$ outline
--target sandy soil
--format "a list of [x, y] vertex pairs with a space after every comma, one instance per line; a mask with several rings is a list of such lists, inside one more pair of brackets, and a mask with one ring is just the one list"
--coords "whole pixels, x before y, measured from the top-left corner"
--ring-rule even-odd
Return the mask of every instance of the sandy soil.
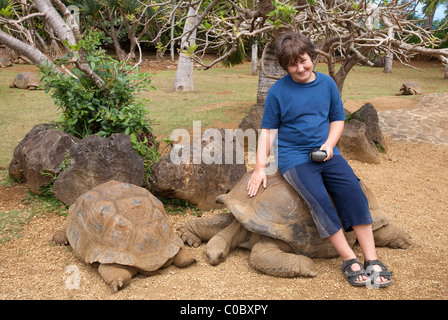
[[[448, 146], [394, 142], [387, 138], [389, 147], [388, 155], [382, 155], [381, 164], [377, 165], [349, 161], [355, 171], [375, 193], [380, 203], [391, 216], [392, 223], [399, 225], [409, 232], [414, 244], [407, 250], [378, 248], [379, 257], [394, 273], [392, 286], [385, 289], [354, 288], [347, 283], [339, 269], [341, 261], [337, 259], [315, 259], [319, 275], [313, 278], [278, 278], [259, 273], [249, 266], [249, 252], [244, 249], [235, 249], [222, 264], [213, 267], [208, 263], [205, 253], [205, 243], [198, 248], [186, 248], [197, 257], [197, 262], [186, 269], [179, 269], [173, 266], [149, 276], [137, 275], [127, 288], [115, 293], [105, 284], [96, 269], [79, 260], [69, 247], [56, 246], [51, 241], [52, 233], [65, 219], [51, 212], [34, 217], [21, 233], [21, 237], [0, 245], [0, 300], [43, 299], [123, 299], [174, 300], [230, 299], [281, 300], [310, 299], [370, 299], [377, 300], [428, 299], [445, 300], [448, 295], [448, 281], [446, 277], [448, 266], [447, 231], [448, 225], [448, 183], [446, 179], [448, 175]], [[26, 185], [20, 185], [10, 188], [0, 187], [0, 211], [19, 209], [27, 205], [22, 200], [27, 191]], [[369, 101], [378, 109], [404, 107], [403, 102], [393, 97]], [[175, 229], [192, 216], [185, 214], [168, 216]], [[354, 247], [358, 256], [362, 257], [359, 247]], [[409, 107], [413, 107], [414, 102], [407, 100]], [[352, 102], [346, 101], [346, 105], [349, 110]]]

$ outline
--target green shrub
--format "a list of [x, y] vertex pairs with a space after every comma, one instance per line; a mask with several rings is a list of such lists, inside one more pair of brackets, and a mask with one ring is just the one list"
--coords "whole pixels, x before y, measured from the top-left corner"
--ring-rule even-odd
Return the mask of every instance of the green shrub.
[[[75, 52], [82, 48], [86, 53], [87, 60], [92, 70], [102, 78], [106, 87], [100, 88], [83, 72], [75, 66], [69, 70], [72, 76], [56, 72], [47, 66], [39, 66], [42, 74], [42, 80], [46, 93], [50, 93], [62, 114], [57, 123], [64, 131], [82, 139], [92, 134], [97, 134], [103, 137], [108, 137], [113, 133], [124, 133], [130, 135], [135, 149], [144, 159], [147, 169], [160, 158], [157, 141], [153, 135], [150, 123], [145, 108], [144, 100], [136, 97], [139, 92], [155, 88], [151, 85], [150, 73], [140, 73], [138, 69], [107, 56], [105, 50], [100, 48], [100, 32], [89, 32], [71, 49]], [[54, 61], [57, 66], [68, 66], [72, 60], [77, 58], [70, 52], [63, 57]]]

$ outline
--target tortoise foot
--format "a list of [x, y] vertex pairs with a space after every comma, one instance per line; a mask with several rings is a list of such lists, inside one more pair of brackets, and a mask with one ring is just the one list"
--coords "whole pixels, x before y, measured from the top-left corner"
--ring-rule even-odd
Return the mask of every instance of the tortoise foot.
[[196, 262], [196, 260], [194, 256], [184, 248], [181, 248], [177, 255], [175, 257], [173, 261], [173, 264], [177, 267], [182, 268], [187, 267], [191, 265]]
[[177, 232], [182, 241], [190, 246], [197, 248], [201, 243], [202, 239], [194, 233], [192, 232], [188, 229], [188, 225], [185, 225], [176, 230], [178, 231]]
[[211, 265], [217, 265], [224, 261], [227, 256], [232, 249], [238, 246], [242, 243], [247, 241], [249, 236], [249, 232], [240, 224], [238, 220], [234, 220], [233, 222], [210, 239], [207, 244], [206, 250], [206, 254], [208, 258]]
[[57, 231], [53, 234], [52, 241], [57, 244], [60, 245], [67, 245], [68, 243], [68, 241], [65, 230], [63, 231]]
[[385, 246], [396, 249], [405, 249], [409, 248], [412, 242], [410, 235], [403, 229], [401, 227], [390, 224], [385, 226], [384, 226], [377, 230], [373, 231], [376, 246]]
[[109, 285], [112, 289], [115, 292], [127, 286], [130, 282], [133, 276], [137, 274], [137, 269], [127, 266], [120, 265], [116, 264], [100, 264], [98, 268], [99, 273], [103, 278], [107, 285]]
[[273, 242], [260, 241], [253, 246], [250, 256], [250, 263], [254, 269], [273, 276], [282, 277], [312, 277], [317, 276], [317, 270], [313, 261], [306, 256], [289, 253], [283, 251]]
[[203, 217], [189, 220], [177, 230], [178, 234], [183, 241], [187, 244], [194, 247], [198, 247], [202, 241], [208, 241], [215, 235], [223, 229], [227, 227], [234, 219], [232, 215], [226, 212], [222, 213], [219, 213], [209, 217]]

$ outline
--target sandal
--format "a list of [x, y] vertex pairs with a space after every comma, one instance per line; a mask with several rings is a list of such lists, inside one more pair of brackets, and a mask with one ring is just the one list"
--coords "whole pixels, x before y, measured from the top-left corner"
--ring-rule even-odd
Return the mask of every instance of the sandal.
[[[391, 277], [393, 274], [393, 272], [389, 271], [385, 265], [379, 260], [367, 260], [369, 261], [365, 261], [364, 266], [365, 269], [367, 274], [371, 280], [372, 283], [374, 287], [380, 288], [387, 287], [392, 284]], [[380, 277], [381, 276], [389, 280], [386, 282], [378, 282], [374, 281]], [[378, 265], [380, 266], [382, 270], [380, 271], [375, 271], [373, 267], [374, 265]]]
[[[371, 280], [357, 257], [353, 259], [347, 260], [343, 262], [341, 266], [341, 270], [344, 274], [346, 276], [347, 280], [351, 285], [356, 286], [364, 286], [370, 283], [372, 281]], [[360, 266], [360, 270], [355, 271], [352, 269], [352, 265], [356, 263]], [[365, 276], [369, 279], [362, 281], [356, 281], [356, 280], [361, 274], [361, 276]]]

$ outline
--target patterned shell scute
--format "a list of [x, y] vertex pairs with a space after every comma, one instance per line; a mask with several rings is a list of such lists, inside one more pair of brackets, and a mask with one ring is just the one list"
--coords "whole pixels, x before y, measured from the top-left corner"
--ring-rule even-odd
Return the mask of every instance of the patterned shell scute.
[[[312, 257], [329, 257], [337, 254], [330, 242], [321, 238], [306, 203], [286, 181], [278, 171], [274, 174], [269, 175], [267, 188], [260, 187], [255, 197], [248, 197], [246, 187], [252, 172], [248, 172], [225, 197], [225, 202], [229, 210], [244, 227], [252, 232], [284, 241], [290, 244], [297, 252]], [[373, 222], [373, 229], [375, 230], [389, 223], [389, 217], [381, 208], [372, 192], [361, 180], [361, 186], [368, 200]], [[351, 241], [355, 241], [354, 233], [345, 236]]]
[[37, 79], [37, 74], [36, 74], [32, 72], [20, 72], [13, 80], [14, 84], [19, 88], [25, 89], [29, 86], [33, 86], [38, 87], [43, 84]]
[[67, 236], [73, 249], [82, 259], [88, 263], [98, 262], [103, 263], [113, 263], [134, 266], [146, 271], [157, 270], [169, 259], [176, 255], [183, 244], [169, 222], [162, 203], [147, 190], [137, 186], [116, 181], [109, 181], [81, 195], [69, 210], [67, 232]]
[[[250, 172], [234, 188], [228, 195], [227, 206], [234, 216], [249, 230], [256, 233], [293, 243], [301, 242], [305, 239], [311, 238], [309, 232], [318, 237], [317, 229], [313, 226], [313, 222], [305, 203], [299, 198], [291, 186], [285, 182], [282, 176], [278, 173], [268, 177], [268, 189], [260, 188], [256, 196], [252, 198], [248, 197], [246, 189], [247, 181], [250, 177]], [[306, 233], [305, 237], [302, 233]]]

